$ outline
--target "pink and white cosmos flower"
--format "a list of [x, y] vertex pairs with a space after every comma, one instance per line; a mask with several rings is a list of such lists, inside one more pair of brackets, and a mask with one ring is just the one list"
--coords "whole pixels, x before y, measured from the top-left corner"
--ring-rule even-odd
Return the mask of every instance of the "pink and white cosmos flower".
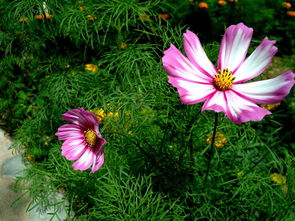
[[66, 159], [71, 160], [77, 160], [73, 165], [74, 170], [86, 170], [92, 166], [91, 173], [93, 173], [101, 167], [104, 162], [104, 158], [103, 147], [106, 141], [101, 135], [99, 131], [99, 122], [94, 114], [81, 108], [77, 108], [79, 109], [70, 110], [62, 115], [62, 119], [73, 124], [65, 124], [58, 128], [58, 132], [55, 134], [59, 140], [63, 140], [64, 142], [62, 146], [62, 155], [66, 157]]
[[164, 67], [169, 74], [167, 81], [177, 88], [180, 97], [180, 101], [185, 104], [193, 104], [205, 101], [201, 111], [212, 110], [218, 112], [224, 112], [227, 117], [233, 122], [238, 124], [249, 121], [261, 121], [265, 115], [271, 114], [271, 112], [258, 106], [257, 104], [270, 104], [277, 103], [283, 99], [290, 91], [294, 83], [294, 72], [288, 71], [272, 79], [244, 83], [260, 75], [270, 63], [277, 49], [274, 45], [275, 41], [264, 38], [260, 45], [254, 50], [250, 56], [246, 58], [247, 53], [250, 43], [252, 37], [253, 29], [246, 26], [242, 23], [228, 27], [222, 40], [218, 58], [218, 69], [212, 64], [205, 53], [197, 36], [188, 29], [184, 35], [184, 49], [187, 57], [183, 56], [181, 52], [172, 44], [169, 49], [165, 51], [162, 59]]

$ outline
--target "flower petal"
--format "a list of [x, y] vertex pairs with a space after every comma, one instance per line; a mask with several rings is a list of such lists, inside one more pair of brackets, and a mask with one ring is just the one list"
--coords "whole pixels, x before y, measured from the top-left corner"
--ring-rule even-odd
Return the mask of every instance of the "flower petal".
[[239, 23], [239, 24], [228, 27], [225, 33], [221, 43], [218, 60], [218, 68], [222, 70], [226, 68], [234, 72], [239, 65], [243, 62], [246, 56], [251, 39], [252, 38], [253, 30], [252, 28], [249, 28], [242, 23]]
[[236, 78], [234, 83], [237, 83], [249, 80], [254, 78], [261, 74], [270, 63], [274, 55], [277, 51], [278, 50], [274, 45], [276, 41], [270, 40], [269, 41], [267, 37], [266, 36], [261, 43], [245, 61], [237, 70], [234, 74]]
[[80, 127], [76, 125], [70, 124], [66, 124], [64, 125], [63, 125], [58, 128], [58, 132], [57, 132], [54, 134], [59, 137], [57, 138], [60, 140], [66, 140], [70, 138], [79, 138], [83, 137], [83, 134]]
[[192, 64], [196, 66], [202, 73], [206, 74], [209, 78], [214, 78], [214, 74], [218, 73], [217, 72], [214, 66], [208, 58], [204, 50], [203, 49], [198, 37], [192, 32], [188, 30], [187, 30], [185, 34], [184, 35], [184, 48], [185, 52]]
[[73, 139], [73, 138], [65, 141], [62, 146], [62, 155], [66, 157], [66, 159], [71, 160], [77, 160], [85, 151], [87, 147], [87, 146], [84, 140], [82, 139]]
[[95, 172], [103, 165], [104, 161], [104, 153], [102, 152], [101, 151], [99, 155], [96, 155], [96, 158], [93, 164], [93, 165], [92, 169], [90, 173], [94, 173]]
[[85, 151], [81, 157], [73, 164], [72, 165], [75, 171], [76, 170], [86, 170], [92, 165], [94, 160], [95, 160], [95, 155], [90, 147], [87, 147]]
[[261, 121], [264, 117], [264, 116], [272, 113], [265, 109], [260, 107], [253, 103], [243, 98], [231, 90], [227, 90], [229, 91], [226, 91], [227, 109], [226, 114], [229, 119], [234, 123], [239, 124], [244, 122], [253, 121]]
[[214, 94], [213, 94], [209, 97], [207, 99], [202, 108], [202, 113], [205, 110], [212, 110], [216, 112], [226, 112], [226, 101], [225, 92], [216, 90]]
[[90, 128], [94, 128], [94, 126], [99, 124], [97, 119], [95, 115], [92, 113], [88, 111], [86, 111], [82, 108], [78, 108], [78, 109], [68, 111], [62, 115], [62, 119], [72, 123], [79, 126], [84, 130]]
[[180, 101], [185, 104], [194, 104], [202, 101], [206, 99], [206, 97], [213, 93], [216, 90], [212, 84], [204, 84], [188, 81], [184, 79], [180, 78], [172, 77], [168, 76], [168, 82], [172, 84], [173, 86], [177, 88], [180, 97]]
[[174, 45], [171, 45], [169, 49], [164, 52], [164, 56], [162, 59], [163, 65], [166, 70], [170, 75], [174, 77], [178, 77], [186, 79], [190, 81], [200, 82], [207, 83], [212, 79], [205, 74], [201, 72], [184, 56], [182, 54]]
[[287, 96], [294, 84], [294, 79], [295, 75], [292, 71], [288, 71], [272, 79], [259, 81], [233, 85], [232, 89], [238, 93], [242, 96], [255, 103], [260, 104], [272, 104], [280, 102], [285, 96]]

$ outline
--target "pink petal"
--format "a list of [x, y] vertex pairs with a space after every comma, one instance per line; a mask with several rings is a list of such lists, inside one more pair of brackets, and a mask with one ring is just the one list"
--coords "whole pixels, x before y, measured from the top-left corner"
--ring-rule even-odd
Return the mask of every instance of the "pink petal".
[[84, 140], [82, 139], [69, 139], [65, 141], [62, 146], [62, 155], [66, 157], [66, 159], [71, 160], [77, 160], [85, 151], [87, 147], [87, 146]]
[[229, 119], [234, 123], [239, 124], [244, 122], [253, 121], [261, 121], [264, 117], [264, 116], [272, 113], [267, 110], [263, 108], [262, 108], [251, 102], [250, 101], [243, 98], [234, 92], [230, 90], [228, 90], [227, 92], [226, 90], [227, 109], [226, 114]]
[[270, 40], [269, 41], [267, 37], [266, 36], [261, 43], [245, 61], [237, 70], [234, 74], [235, 78], [236, 77], [235, 81], [236, 83], [249, 80], [254, 78], [262, 73], [265, 69], [270, 64], [272, 59], [274, 55], [277, 51], [278, 49], [274, 46], [275, 42]]
[[184, 56], [181, 53], [174, 45], [171, 45], [169, 49], [164, 52], [164, 56], [162, 59], [163, 65], [166, 70], [170, 75], [174, 77], [178, 77], [191, 81], [206, 83], [207, 83], [212, 79], [205, 74], [199, 71], [197, 67], [196, 67]]
[[184, 79], [180, 78], [172, 77], [168, 76], [168, 82], [172, 84], [173, 86], [177, 88], [180, 97], [180, 101], [185, 104], [194, 104], [200, 102], [204, 100], [211, 94], [216, 90], [212, 84], [204, 84], [188, 81]]
[[294, 84], [294, 78], [295, 74], [293, 72], [289, 71], [288, 71], [272, 79], [253, 82], [246, 83], [242, 84], [236, 84], [231, 88], [242, 96], [255, 103], [260, 104], [271, 104], [280, 102], [285, 96], [287, 96]]
[[92, 169], [90, 173], [94, 173], [95, 172], [103, 165], [104, 161], [104, 153], [102, 152], [98, 155], [97, 155], [92, 167]]
[[185, 52], [192, 64], [196, 66], [202, 73], [206, 74], [209, 78], [214, 78], [214, 74], [218, 73], [217, 72], [214, 66], [208, 58], [206, 54], [203, 49], [198, 37], [192, 32], [188, 30], [187, 30], [185, 34], [184, 35], [184, 48]]
[[222, 40], [218, 58], [218, 68], [222, 70], [227, 67], [229, 70], [234, 72], [238, 67], [244, 60], [246, 56], [251, 39], [252, 38], [253, 30], [252, 28], [249, 28], [242, 23], [237, 24], [239, 25], [232, 25], [228, 27]]
[[64, 124], [66, 125], [63, 125], [58, 128], [58, 132], [57, 132], [54, 134], [59, 137], [57, 138], [60, 140], [66, 140], [70, 138], [78, 138], [83, 137], [83, 134], [80, 127], [76, 125], [68, 124]]
[[208, 110], [212, 110], [216, 112], [226, 112], [226, 98], [225, 93], [224, 91], [220, 91], [216, 90], [214, 94], [213, 94], [209, 97], [207, 99], [202, 108], [202, 111]]
[[97, 119], [94, 114], [88, 111], [86, 111], [82, 108], [78, 108], [78, 109], [68, 111], [62, 115], [63, 120], [65, 120], [79, 126], [84, 130], [89, 128], [93, 128], [94, 126], [99, 124]]
[[86, 170], [92, 165], [94, 160], [95, 160], [95, 156], [91, 148], [89, 147], [87, 147], [85, 151], [81, 157], [72, 165], [75, 171], [76, 170]]

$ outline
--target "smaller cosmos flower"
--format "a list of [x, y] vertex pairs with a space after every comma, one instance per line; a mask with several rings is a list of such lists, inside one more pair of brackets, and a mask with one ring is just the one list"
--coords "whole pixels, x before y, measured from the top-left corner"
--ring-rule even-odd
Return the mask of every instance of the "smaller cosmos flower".
[[77, 108], [79, 109], [70, 110], [62, 115], [62, 119], [73, 124], [65, 124], [58, 128], [58, 132], [55, 134], [59, 140], [63, 140], [64, 142], [62, 145], [62, 155], [66, 157], [66, 159], [71, 160], [77, 160], [73, 165], [74, 170], [86, 170], [91, 167], [91, 173], [93, 173], [101, 167], [104, 162], [104, 158], [103, 147], [106, 141], [101, 135], [99, 131], [99, 124], [98, 120], [94, 114], [81, 108]]

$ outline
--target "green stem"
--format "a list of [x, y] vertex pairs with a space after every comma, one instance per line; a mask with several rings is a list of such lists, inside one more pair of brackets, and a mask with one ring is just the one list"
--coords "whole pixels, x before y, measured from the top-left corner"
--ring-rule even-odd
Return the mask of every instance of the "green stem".
[[213, 132], [211, 145], [209, 153], [209, 157], [207, 167], [204, 183], [203, 188], [204, 191], [206, 185], [209, 172], [211, 163], [211, 159], [213, 154], [213, 148], [215, 140], [216, 133], [218, 122], [218, 114], [216, 111], [215, 116], [215, 118]]

